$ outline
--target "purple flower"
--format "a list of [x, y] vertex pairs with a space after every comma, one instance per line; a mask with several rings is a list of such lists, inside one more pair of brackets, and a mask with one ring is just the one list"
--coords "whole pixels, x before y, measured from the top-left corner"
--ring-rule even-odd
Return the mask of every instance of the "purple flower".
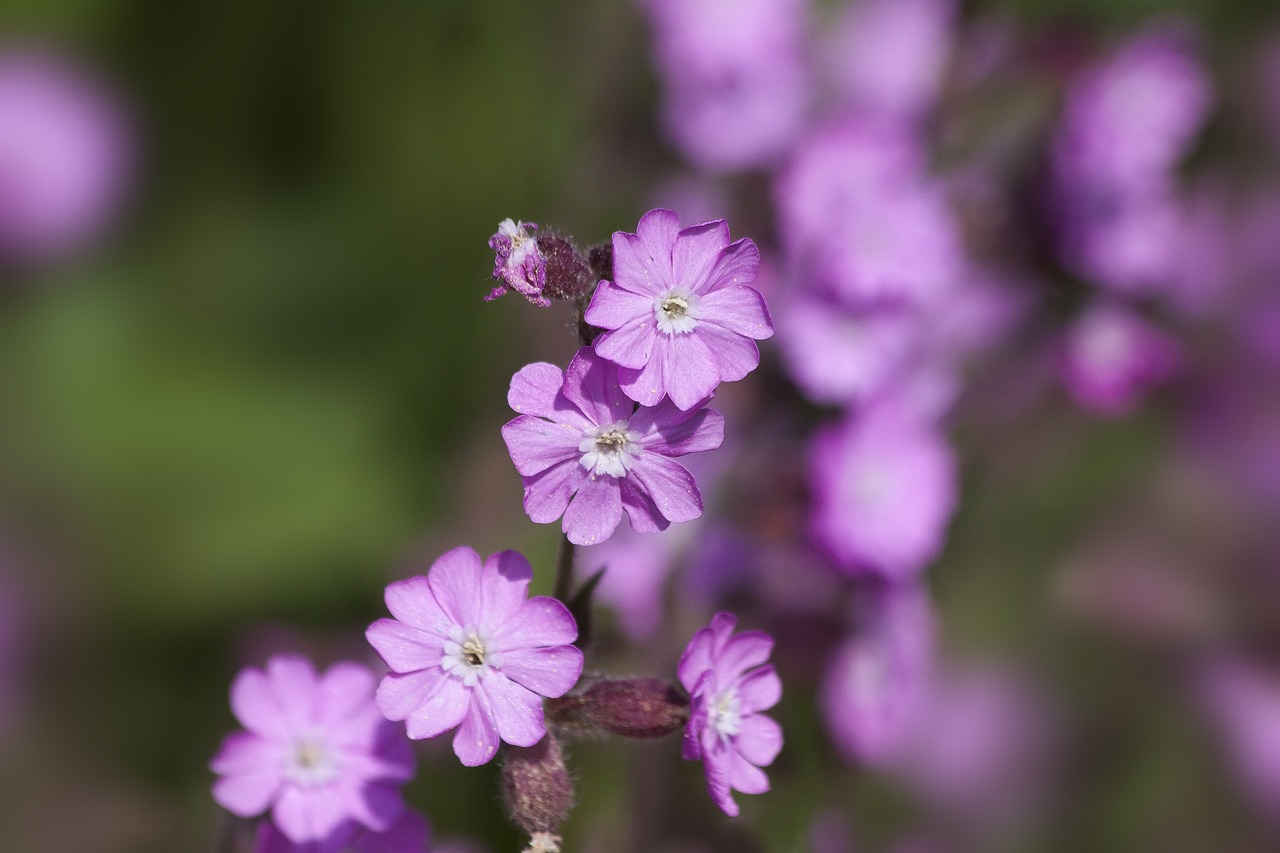
[[510, 291], [515, 291], [525, 296], [532, 304], [542, 307], [548, 307], [551, 301], [542, 293], [546, 284], [547, 263], [534, 234], [538, 227], [535, 223], [514, 222], [509, 218], [501, 221], [498, 231], [489, 239], [489, 246], [496, 254], [493, 278], [502, 282], [486, 297], [486, 301], [491, 301]]
[[729, 613], [717, 613], [708, 627], [697, 631], [686, 648], [677, 669], [680, 681], [690, 693], [690, 715], [683, 742], [683, 758], [704, 761], [708, 790], [713, 801], [731, 817], [740, 813], [731, 791], [758, 795], [769, 790], [769, 782], [761, 767], [771, 764], [781, 749], [783, 740], [781, 728], [773, 719], [760, 713], [776, 705], [781, 696], [781, 682], [772, 665], [764, 665], [773, 650], [774, 640], [762, 631], [748, 631], [732, 636], [737, 619]]
[[125, 180], [129, 145], [122, 110], [102, 85], [60, 58], [31, 48], [11, 48], [0, 53], [0, 260], [45, 258], [78, 248], [100, 230], [117, 205]]
[[762, 296], [747, 284], [755, 280], [760, 258], [755, 243], [746, 238], [730, 243], [727, 223], [721, 219], [680, 230], [678, 215], [671, 211], [657, 208], [640, 219], [636, 234], [614, 232], [614, 281], [602, 281], [585, 313], [586, 322], [606, 330], [593, 344], [598, 355], [619, 365], [620, 386], [630, 398], [646, 406], [655, 406], [666, 394], [683, 411], [695, 407], [723, 381], [737, 381], [759, 366], [759, 352], [754, 341], [770, 337], [774, 331]]
[[1202, 703], [1216, 729], [1227, 760], [1241, 788], [1260, 812], [1273, 821], [1280, 820], [1280, 676], [1252, 661], [1224, 657], [1205, 663], [1198, 687]]
[[563, 604], [549, 597], [526, 598], [533, 571], [525, 557], [512, 550], [491, 555], [482, 563], [477, 552], [460, 546], [437, 558], [426, 577], [419, 576], [389, 584], [384, 597], [394, 619], [380, 619], [367, 629], [366, 638], [392, 670], [377, 687], [377, 706], [389, 720], [405, 721], [410, 739], [432, 738], [459, 726], [452, 745], [464, 765], [475, 766], [492, 760], [501, 741], [517, 746], [534, 746], [545, 734], [541, 697], [560, 697], [575, 685], [583, 668], [583, 654], [570, 644], [578, 637], [575, 621]]
[[292, 842], [268, 820], [259, 824], [254, 853], [425, 853], [430, 835], [430, 826], [426, 819], [415, 812], [405, 810], [392, 826], [384, 832], [375, 832], [354, 826], [350, 826], [322, 841], [297, 844]]
[[270, 808], [275, 827], [294, 844], [323, 842], [338, 835], [356, 833], [361, 827], [378, 833], [388, 830], [404, 810], [398, 786], [413, 776], [413, 761], [409, 743], [381, 715], [374, 703], [374, 676], [366, 667], [352, 663], [336, 663], [320, 676], [307, 659], [297, 656], [271, 657], [265, 671], [250, 667], [239, 674], [231, 687], [231, 707], [245, 730], [228, 735], [209, 767], [222, 777], [213, 785], [214, 800], [240, 817], [255, 817]]
[[525, 366], [513, 378], [507, 399], [519, 416], [502, 427], [502, 434], [525, 488], [524, 508], [534, 522], [549, 523], [563, 516], [562, 530], [573, 544], [592, 545], [607, 539], [619, 524], [624, 508], [636, 532], [651, 533], [666, 529], [671, 522], [689, 521], [702, 515], [702, 499], [692, 474], [670, 458], [718, 447], [723, 439], [723, 416], [705, 408], [705, 398], [683, 411], [668, 399], [654, 407], [635, 407], [618, 386], [619, 368], [584, 347], [575, 355], [566, 372], [544, 362]]
[[895, 580], [910, 580], [939, 553], [957, 498], [955, 462], [952, 451], [942, 435], [905, 404], [883, 399], [853, 414], [834, 427], [828, 427], [815, 438], [810, 457], [810, 478], [814, 495], [812, 527], [816, 539], [845, 570], [855, 574], [870, 571]]
[[1059, 361], [1059, 372], [1069, 392], [1080, 405], [1097, 414], [1116, 417], [1128, 414], [1140, 403], [1143, 393], [1152, 386], [1171, 378], [1180, 363], [1179, 349], [1173, 339], [1130, 309], [1112, 303], [1097, 303], [1074, 320], [1064, 334]]
[[895, 586], [878, 583], [859, 586], [853, 633], [832, 655], [818, 700], [834, 744], [850, 759], [881, 766], [898, 758], [915, 729], [925, 707], [933, 672], [935, 629], [935, 618], [924, 589], [918, 585]]

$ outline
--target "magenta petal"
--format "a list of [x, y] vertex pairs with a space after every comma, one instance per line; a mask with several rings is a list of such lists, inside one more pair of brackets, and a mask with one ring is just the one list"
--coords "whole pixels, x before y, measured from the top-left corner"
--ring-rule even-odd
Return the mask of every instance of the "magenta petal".
[[497, 724], [486, 695], [482, 689], [471, 690], [471, 701], [453, 741], [454, 752], [465, 766], [478, 766], [486, 763], [494, 757], [499, 745]]
[[590, 421], [597, 425], [605, 425], [629, 417], [633, 409], [632, 401], [619, 389], [616, 365], [597, 355], [592, 349], [584, 347], [578, 350], [569, 365], [562, 390], [564, 397], [579, 408]]
[[701, 293], [708, 282], [708, 276], [724, 248], [729, 245], [729, 227], [723, 219], [689, 227], [678, 233], [672, 252], [672, 264], [675, 283], [679, 286], [688, 288], [696, 293]]
[[609, 281], [602, 281], [593, 296], [584, 314], [584, 318], [590, 325], [609, 330], [619, 329], [635, 320], [648, 320], [650, 336], [655, 320], [655, 297], [631, 292], [615, 285]]
[[742, 714], [752, 714], [769, 709], [778, 703], [781, 696], [781, 682], [773, 666], [762, 666], [746, 675], [738, 685]]
[[744, 286], [729, 286], [703, 295], [700, 299], [700, 309], [704, 318], [701, 322], [717, 325], [731, 332], [757, 340], [765, 339], [773, 336], [774, 328], [763, 298], [755, 289]]
[[647, 316], [641, 315], [619, 326], [613, 331], [606, 331], [597, 338], [593, 344], [596, 354], [622, 367], [637, 370], [641, 369], [651, 360], [657, 333], [655, 329], [656, 322], [651, 308]]
[[524, 648], [503, 653], [501, 672], [513, 681], [542, 696], [557, 698], [568, 692], [579, 680], [583, 666], [583, 652], [572, 646], [563, 645], [547, 648]]
[[562, 528], [569, 541], [576, 545], [592, 545], [605, 540], [613, 533], [621, 519], [622, 508], [618, 482], [615, 478], [606, 476], [590, 476], [584, 482], [564, 513]]
[[272, 819], [283, 834], [296, 844], [324, 840], [334, 832], [346, 818], [345, 808], [336, 786], [321, 787], [306, 789], [291, 786], [285, 789], [272, 810]]
[[710, 395], [719, 383], [723, 372], [723, 355], [718, 352], [712, 352], [704, 340], [704, 327], [700, 326], [691, 333], [673, 335], [658, 343], [653, 356], [662, 358], [666, 392], [680, 409], [688, 410]]
[[290, 732], [275, 696], [272, 685], [263, 671], [251, 667], [240, 672], [233, 682], [230, 693], [231, 708], [238, 721], [248, 730], [269, 738], [283, 738], [289, 736]]
[[450, 550], [436, 560], [431, 567], [428, 576], [428, 584], [437, 602], [454, 625], [465, 626], [476, 624], [481, 612], [480, 593], [478, 581], [482, 570], [480, 556], [472, 549], [464, 546]]
[[628, 473], [628, 478], [649, 495], [663, 516], [671, 522], [689, 521], [701, 516], [703, 509], [702, 499], [693, 476], [678, 463], [657, 454], [646, 454], [637, 459]]
[[633, 530], [637, 533], [645, 534], [661, 532], [669, 527], [671, 522], [664, 517], [650, 495], [629, 478], [624, 478], [620, 485], [623, 508], [626, 512]]
[[478, 689], [484, 691], [492, 708], [498, 735], [502, 741], [517, 746], [527, 747], [537, 743], [547, 733], [543, 721], [543, 710], [541, 697], [510, 680], [502, 672], [491, 672]]
[[398, 621], [389, 619], [379, 619], [366, 630], [366, 639], [393, 672], [407, 673], [439, 666], [443, 652], [444, 638], [437, 634], [428, 633]]
[[734, 750], [730, 750], [729, 760], [730, 762], [729, 781], [733, 789], [749, 794], [757, 794], [766, 793], [770, 788], [767, 776], [760, 768], [751, 763], [744, 757]]
[[532, 568], [524, 556], [513, 550], [507, 550], [492, 555], [485, 561], [481, 581], [482, 609], [485, 625], [503, 625], [519, 611], [526, 601], [529, 584], [532, 578]]
[[737, 817], [740, 812], [738, 805], [731, 795], [729, 774], [730, 768], [728, 755], [707, 753], [703, 757], [708, 792], [712, 800], [730, 817]]
[[678, 215], [672, 211], [664, 209], [655, 209], [646, 213], [638, 223], [636, 233], [649, 257], [665, 265], [665, 269], [671, 269], [673, 253], [680, 231]]
[[512, 377], [507, 398], [509, 406], [519, 414], [547, 417], [555, 417], [559, 415], [555, 408], [555, 402], [563, 382], [564, 372], [556, 366], [546, 363], [533, 363], [523, 367]]
[[386, 588], [384, 596], [385, 603], [394, 618], [410, 626], [441, 635], [447, 634], [450, 626], [449, 618], [439, 606], [425, 576], [416, 576], [389, 584]]
[[502, 436], [515, 467], [522, 476], [534, 476], [567, 459], [576, 459], [581, 456], [578, 447], [582, 439], [582, 429], [568, 424], [552, 422], [528, 415], [521, 415], [501, 427]]
[[565, 605], [551, 597], [539, 596], [528, 600], [513, 617], [497, 628], [491, 640], [494, 650], [504, 653], [520, 649], [570, 644], [577, 638], [577, 625]]
[[[471, 691], [464, 687], [461, 680], [447, 675], [437, 669], [441, 679], [432, 693], [423, 696], [424, 700], [417, 705], [406, 719], [406, 730], [409, 738], [416, 740], [434, 738], [462, 723], [471, 699]], [[390, 679], [398, 677], [393, 675], [384, 679], [384, 684]]]
[[574, 493], [586, 481], [588, 474], [577, 459], [566, 461], [535, 476], [523, 478], [525, 496], [523, 506], [532, 521], [539, 523], [551, 523], [560, 518], [565, 512]]
[[338, 790], [344, 804], [344, 811], [351, 819], [376, 832], [387, 831], [405, 810], [404, 801], [397, 786], [389, 784], [374, 783], [342, 785]]
[[740, 285], [746, 285], [754, 281], [757, 277], [760, 260], [759, 250], [752, 240], [743, 238], [724, 248], [717, 259], [707, 278], [705, 286], [695, 292], [705, 300], [714, 293], [722, 289]]
[[774, 644], [772, 637], [761, 631], [746, 631], [734, 636], [727, 641], [717, 657], [716, 664], [717, 671], [721, 673], [726, 681], [736, 678], [752, 667], [763, 664], [771, 654]]
[[672, 457], [716, 449], [722, 444], [724, 432], [724, 418], [719, 412], [707, 409], [682, 411], [669, 399], [652, 408], [641, 408], [631, 420], [631, 429], [640, 433], [642, 446], [665, 456]]
[[772, 763], [782, 748], [783, 742], [782, 730], [778, 723], [768, 716], [757, 714], [751, 714], [743, 717], [739, 733], [735, 739], [735, 746], [745, 759], [758, 766], [766, 766]]
[[654, 351], [647, 363], [641, 368], [635, 369], [620, 367], [618, 373], [619, 384], [628, 397], [644, 406], [656, 406], [665, 395], [664, 361], [662, 354], [665, 349], [665, 342], [655, 339]]
[[718, 381], [738, 381], [758, 367], [760, 357], [757, 345], [750, 339], [709, 322], [700, 324], [695, 333], [703, 347], [714, 355], [714, 364], [718, 372]]
[[673, 285], [668, 250], [666, 259], [652, 257], [639, 236], [623, 232], [615, 232], [613, 236], [613, 276], [612, 285], [640, 295], [655, 298], [669, 291]]
[[279, 710], [290, 730], [294, 732], [303, 731], [313, 724], [317, 711], [315, 699], [317, 687], [317, 676], [313, 665], [307, 658], [297, 655], [281, 655], [273, 657], [268, 661], [266, 670]]
[[318, 722], [324, 728], [339, 727], [361, 714], [372, 710], [369, 700], [375, 689], [375, 676], [366, 666], [349, 662], [337, 662], [321, 675], [319, 683]]
[[678, 677], [685, 689], [692, 693], [701, 677], [710, 669], [714, 645], [714, 635], [709, 627], [696, 632], [682, 655], [678, 668]]
[[249, 732], [239, 731], [225, 737], [217, 754], [210, 762], [210, 768], [214, 773], [243, 775], [278, 771], [280, 748], [274, 741], [265, 739]]
[[241, 817], [253, 817], [264, 812], [276, 798], [281, 786], [281, 779], [278, 771], [227, 776], [220, 778], [214, 783], [212, 791], [213, 798], [220, 806]]
[[446, 682], [453, 679], [439, 667], [439, 659], [434, 668], [405, 673], [395, 673], [384, 676], [375, 693], [376, 703], [381, 713], [389, 720], [398, 721], [405, 719], [418, 708], [431, 701], [434, 696], [446, 687]]

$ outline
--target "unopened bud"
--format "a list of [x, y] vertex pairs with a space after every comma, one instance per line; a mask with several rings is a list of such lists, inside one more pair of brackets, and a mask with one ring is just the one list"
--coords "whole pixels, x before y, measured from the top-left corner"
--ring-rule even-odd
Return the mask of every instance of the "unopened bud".
[[513, 821], [534, 838], [554, 838], [572, 805], [573, 789], [559, 742], [553, 733], [549, 732], [544, 738], [532, 747], [507, 747], [503, 770], [504, 798]]
[[689, 717], [689, 701], [678, 688], [658, 678], [646, 677], [598, 681], [582, 693], [580, 713], [586, 723], [617, 735], [635, 738], [659, 738], [683, 728]]

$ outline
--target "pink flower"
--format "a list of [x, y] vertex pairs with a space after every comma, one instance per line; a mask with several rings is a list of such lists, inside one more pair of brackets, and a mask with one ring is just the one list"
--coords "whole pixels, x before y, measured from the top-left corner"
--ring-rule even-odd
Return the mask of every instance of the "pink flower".
[[524, 508], [534, 522], [550, 523], [563, 515], [562, 529], [571, 542], [584, 546], [607, 540], [620, 522], [624, 508], [636, 532], [651, 533], [666, 529], [671, 522], [689, 521], [702, 515], [702, 499], [692, 474], [670, 458], [718, 447], [723, 439], [723, 416], [705, 408], [705, 398], [681, 411], [669, 399], [654, 407], [635, 407], [618, 386], [618, 368], [585, 347], [576, 354], [565, 373], [549, 363], [528, 364], [513, 377], [507, 401], [521, 415], [503, 426], [502, 434], [525, 488]]
[[500, 740], [516, 746], [533, 746], [545, 735], [541, 697], [560, 697], [576, 683], [583, 666], [582, 652], [570, 645], [578, 636], [574, 619], [560, 602], [548, 597], [527, 598], [532, 571], [527, 559], [515, 551], [503, 551], [482, 561], [472, 548], [458, 547], [437, 558], [426, 577], [418, 576], [390, 584], [384, 596], [393, 619], [380, 619], [367, 630], [366, 638], [392, 670], [377, 688], [377, 706], [389, 720], [405, 721], [410, 739], [432, 738], [458, 727], [452, 746], [464, 765], [477, 766], [494, 758]]
[[732, 636], [737, 619], [729, 613], [717, 613], [709, 627], [697, 631], [687, 646], [679, 664], [678, 677], [691, 696], [690, 715], [683, 742], [683, 758], [704, 761], [708, 790], [714, 802], [731, 817], [740, 813], [731, 791], [756, 794], [769, 791], [769, 782], [761, 767], [771, 764], [784, 743], [781, 728], [773, 719], [760, 713], [774, 706], [781, 697], [781, 682], [773, 666], [764, 665], [773, 650], [774, 640], [762, 631], [749, 631]]
[[430, 827], [426, 819], [414, 812], [406, 810], [394, 824], [384, 832], [374, 832], [353, 826], [323, 841], [294, 844], [269, 821], [263, 821], [258, 828], [254, 853], [424, 853], [430, 834]]
[[1181, 361], [1179, 348], [1172, 338], [1131, 310], [1116, 304], [1100, 303], [1087, 309], [1066, 329], [1061, 345], [1059, 371], [1072, 397], [1082, 406], [1100, 415], [1114, 417], [1127, 415], [1136, 408], [1147, 388], [1171, 378]]
[[320, 842], [366, 829], [376, 832], [387, 831], [404, 810], [398, 786], [414, 776], [410, 745], [379, 712], [373, 701], [374, 676], [364, 665], [338, 662], [319, 677], [309, 660], [298, 656], [276, 656], [269, 660], [265, 671], [250, 667], [239, 674], [231, 687], [231, 707], [245, 730], [228, 735], [209, 767], [222, 777], [212, 787], [215, 801], [240, 817], [253, 817], [271, 808], [273, 823], [286, 839], [296, 844]]
[[728, 226], [722, 219], [680, 230], [678, 214], [659, 208], [641, 217], [636, 234], [614, 232], [614, 281], [602, 281], [584, 315], [587, 322], [607, 331], [595, 340], [595, 353], [621, 366], [619, 380], [626, 395], [645, 406], [654, 406], [666, 395], [683, 410], [695, 407], [723, 381], [740, 380], [759, 365], [759, 352], [754, 342], [772, 336], [773, 327], [761, 294], [746, 285], [755, 280], [760, 260], [757, 246], [747, 238], [730, 243]]

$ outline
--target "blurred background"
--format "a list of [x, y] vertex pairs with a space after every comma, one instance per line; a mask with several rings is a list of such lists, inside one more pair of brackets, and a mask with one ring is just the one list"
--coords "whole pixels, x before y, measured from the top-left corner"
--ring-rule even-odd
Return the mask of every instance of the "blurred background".
[[[588, 247], [634, 225], [657, 202], [726, 200], [708, 213], [757, 241], [779, 271], [769, 163], [724, 163], [672, 130], [647, 8], [621, 0], [545, 3], [378, 0], [363, 2], [6, 0], [0, 7], [0, 757], [0, 849], [22, 853], [218, 850], [231, 822], [210, 800], [208, 761], [234, 723], [226, 699], [234, 672], [280, 650], [372, 662], [362, 629], [383, 614], [382, 588], [455, 545], [522, 549], [535, 564], [535, 591], [547, 593], [559, 529], [530, 524], [500, 434], [509, 376], [529, 361], [567, 362], [576, 345], [567, 311], [538, 311], [512, 295], [486, 304], [494, 255], [485, 242], [505, 216], [549, 224]], [[1202, 702], [1205, 682], [1280, 662], [1275, 497], [1220, 498], [1180, 462], [1191, 425], [1218, 436], [1228, 405], [1185, 413], [1186, 385], [1117, 416], [1099, 416], [1040, 373], [983, 372], [1009, 394], [976, 398], [983, 414], [948, 421], [961, 461], [960, 501], [945, 550], [927, 572], [945, 647], [968, 659], [1015, 661], [1050, 712], [1031, 715], [1057, 734], [1035, 739], [1060, 760], [1047, 800], [1011, 834], [959, 849], [1263, 851], [1280, 845], [1280, 691], [1232, 702]], [[1280, 31], [1273, 0], [996, 0], [963, 3], [953, 12], [957, 46], [991, 36], [970, 91], [954, 57], [931, 133], [956, 158], [985, 145], [1011, 199], [1026, 202], [1072, 74], [1155, 20], [1186, 29], [1214, 85], [1214, 105], [1181, 168], [1229, 176], [1230, 193], [1269, 185], [1276, 149], [1263, 141], [1280, 105], [1248, 85]], [[678, 762], [675, 744], [583, 744], [572, 757], [580, 784], [569, 849], [609, 849], [610, 834], [666, 814], [652, 850], [948, 850], [931, 836], [908, 848], [920, 798], [895, 780], [831, 755], [817, 702], [820, 674], [798, 667], [778, 715], [789, 737], [769, 795], [750, 799], [742, 824], [727, 829], [702, 799], [700, 769]], [[517, 850], [522, 839], [497, 816], [497, 768], [465, 770], [439, 742], [423, 746], [409, 797], [442, 836], [466, 837], [493, 851]], [[672, 635], [646, 647], [617, 620], [607, 620], [599, 654], [615, 671], [666, 674], [719, 591], [671, 618]], [[797, 408], [782, 424], [802, 434], [830, 411], [785, 386], [786, 364], [769, 341], [762, 374], [725, 393], [725, 410], [756, 421], [766, 394]], [[1024, 240], [1009, 252], [1060, 321], [1094, 284]], [[1223, 345], [1241, 334], [1214, 312], [1178, 327], [1199, 375], [1244, 376]], [[840, 620], [804, 617], [806, 604], [792, 614], [756, 616], [820, 671]], [[22, 160], [23, 93], [6, 95], [6, 73], [76, 102], [68, 114], [36, 107], [34, 159]], [[1243, 403], [1245, 431], [1266, 435], [1279, 422], [1260, 386], [1223, 383], [1213, 393]], [[24, 226], [24, 188], [41, 169], [66, 179], [40, 220]], [[657, 781], [703, 809], [643, 811], [628, 798]], [[832, 33], [844, 3], [814, 2], [803, 24], [815, 42]], [[1280, 245], [1275, 219], [1260, 227], [1260, 245]], [[1018, 726], [996, 725], [989, 738], [1005, 747]], [[1244, 466], [1280, 472], [1278, 451]], [[745, 449], [739, 477], [764, 464]], [[1279, 323], [1258, 333], [1275, 354]], [[59, 148], [64, 125], [83, 151]], [[794, 441], [779, 455], [804, 468]]]

